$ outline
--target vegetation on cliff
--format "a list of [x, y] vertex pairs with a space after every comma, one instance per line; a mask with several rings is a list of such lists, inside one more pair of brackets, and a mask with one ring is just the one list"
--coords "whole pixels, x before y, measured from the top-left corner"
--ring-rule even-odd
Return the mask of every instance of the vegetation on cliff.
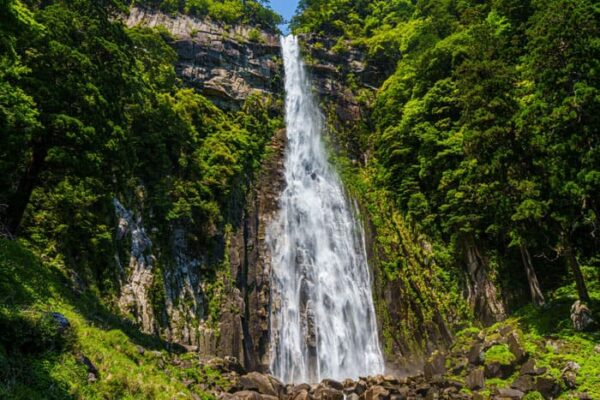
[[[432, 342], [443, 343], [447, 334], [472, 323], [489, 325], [508, 316], [510, 323], [521, 324], [533, 356], [552, 366], [553, 379], [558, 380], [567, 360], [579, 361], [587, 373], [579, 379], [580, 390], [596, 395], [594, 342], [597, 338], [597, 325], [587, 325], [588, 334], [573, 329], [572, 304], [580, 298], [597, 313], [599, 302], [600, 244], [596, 230], [600, 221], [598, 204], [600, 83], [599, 66], [600, 10], [593, 1], [518, 1], [504, 0], [482, 1], [385, 1], [303, 0], [292, 25], [295, 32], [307, 38], [307, 57], [318, 77], [333, 60], [355, 59], [356, 51], [364, 53], [364, 64], [350, 74], [344, 65], [329, 73], [346, 83], [342, 102], [357, 102], [363, 109], [359, 120], [351, 124], [340, 121], [339, 104], [327, 97], [323, 103], [338, 155], [336, 159], [348, 187], [362, 204], [366, 224], [373, 229], [372, 256], [380, 322], [388, 355], [394, 359], [400, 351], [402, 362], [421, 348], [428, 352]], [[494, 347], [489, 355], [503, 362], [511, 362], [505, 347]], [[558, 334], [561, 349], [546, 349], [544, 342]], [[514, 382], [508, 376], [487, 386], [506, 388]]]
[[[351, 134], [349, 147], [360, 149], [359, 153], [372, 154], [368, 167], [373, 185], [387, 190], [410, 225], [427, 234], [430, 241], [444, 246], [458, 265], [472, 265], [473, 269], [486, 271], [484, 276], [513, 293], [527, 292], [535, 305], [542, 305], [554, 289], [571, 284], [580, 299], [590, 301], [586, 281], [598, 279], [600, 243], [596, 231], [600, 218], [597, 194], [600, 190], [599, 130], [600, 90], [599, 60], [600, 12], [596, 4], [587, 0], [520, 1], [380, 1], [374, 2], [303, 0], [293, 24], [295, 32], [339, 39], [334, 52], [353, 46], [365, 49], [367, 63], [382, 72], [382, 83], [371, 105], [370, 120]], [[492, 297], [480, 298], [475, 288], [483, 282], [470, 276], [469, 301], [482, 304], [478, 314], [491, 320], [505, 307]]]
[[282, 17], [268, 7], [268, 1], [262, 0], [127, 0], [127, 4], [152, 7], [171, 14], [179, 12], [198, 17], [209, 17], [216, 21], [229, 24], [248, 24], [273, 31], [278, 31], [277, 26], [283, 22]]
[[[9, 0], [0, 3], [0, 220], [2, 241], [2, 286], [0, 290], [0, 398], [172, 398], [180, 391], [192, 395], [181, 379], [159, 371], [170, 357], [164, 351], [166, 344], [143, 333], [130, 321], [140, 315], [123, 314], [118, 306], [121, 287], [128, 277], [118, 257], [130, 255], [116, 236], [119, 220], [114, 199], [135, 213], [136, 222], [145, 221], [141, 231], [155, 243], [152, 271], [155, 276], [146, 301], [157, 317], [150, 329], [155, 333], [174, 322], [165, 320], [165, 280], [174, 261], [174, 231], [183, 230], [185, 243], [200, 255], [199, 273], [206, 277], [206, 296], [195, 317], [202, 320], [217, 312], [210, 288], [226, 258], [223, 238], [231, 225], [239, 224], [247, 195], [274, 132], [281, 125], [280, 113], [269, 96], [249, 95], [238, 111], [224, 112], [194, 90], [184, 87], [175, 74], [175, 55], [168, 32], [138, 27], [127, 29], [118, 17], [128, 10], [119, 1], [54, 1], [48, 2]], [[56, 327], [48, 316], [57, 311], [70, 320], [75, 335], [64, 340], [55, 334]], [[104, 376], [100, 385], [88, 386], [85, 362], [81, 362], [80, 354], [90, 358]], [[163, 353], [136, 355], [135, 344], [147, 345]]]

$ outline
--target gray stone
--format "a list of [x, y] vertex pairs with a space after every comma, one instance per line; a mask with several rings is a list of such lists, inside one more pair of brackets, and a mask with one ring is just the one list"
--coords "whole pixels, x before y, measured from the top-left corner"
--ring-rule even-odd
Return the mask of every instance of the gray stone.
[[519, 400], [523, 398], [525, 394], [522, 391], [514, 389], [502, 388], [504, 389], [499, 389], [496, 391], [498, 396], [503, 399], [515, 399]]
[[365, 392], [365, 400], [388, 400], [390, 396], [390, 395], [389, 391], [384, 388], [380, 386], [374, 386], [370, 388]]
[[426, 380], [432, 380], [434, 376], [439, 376], [443, 375], [446, 371], [445, 365], [446, 359], [445, 355], [440, 352], [434, 352], [424, 365], [424, 374]]
[[535, 389], [539, 392], [546, 398], [552, 398], [557, 396], [560, 392], [560, 387], [557, 382], [553, 377], [549, 376], [541, 376], [536, 379], [536, 384]]
[[251, 391], [246, 390], [238, 392], [237, 392], [233, 394], [234, 398], [241, 400], [262, 400], [262, 396], [258, 393], [254, 391]]
[[319, 400], [344, 400], [344, 394], [342, 391], [319, 385], [319, 387], [314, 391], [313, 395], [314, 399]]
[[336, 381], [332, 379], [326, 379], [322, 381], [322, 384], [330, 388], [332, 388], [340, 391], [344, 389], [344, 385], [340, 382]]
[[476, 343], [471, 346], [471, 347], [468, 352], [467, 356], [469, 363], [476, 365], [480, 365], [483, 363], [484, 359], [483, 351], [481, 343]]
[[571, 390], [575, 389], [577, 386], [577, 374], [580, 368], [580, 365], [573, 361], [569, 361], [563, 369], [561, 374], [561, 378], [566, 387]]
[[571, 319], [573, 323], [574, 329], [577, 331], [584, 331], [589, 329], [593, 325], [594, 321], [590, 310], [587, 305], [579, 300], [578, 300], [571, 306]]
[[529, 375], [521, 375], [511, 384], [511, 388], [519, 390], [526, 393], [533, 390], [535, 387], [535, 380], [533, 376]]
[[508, 335], [507, 339], [507, 343], [511, 352], [515, 357], [517, 362], [521, 362], [526, 356], [526, 352], [520, 338], [516, 332], [513, 332]]
[[278, 392], [274, 389], [272, 384], [268, 376], [256, 372], [252, 372], [248, 374], [240, 377], [240, 384], [245, 391], [255, 391], [261, 394], [265, 395], [278, 396]]
[[543, 375], [548, 370], [545, 367], [539, 368], [536, 367], [535, 360], [530, 358], [521, 368], [520, 371], [521, 375], [533, 375], [531, 376]]
[[476, 368], [470, 372], [466, 379], [466, 384], [468, 388], [472, 390], [477, 390], [485, 388], [485, 382], [484, 369], [481, 367], [478, 368]]

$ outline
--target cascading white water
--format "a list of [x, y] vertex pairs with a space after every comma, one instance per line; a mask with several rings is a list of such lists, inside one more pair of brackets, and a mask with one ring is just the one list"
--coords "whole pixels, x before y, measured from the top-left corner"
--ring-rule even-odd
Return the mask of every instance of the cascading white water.
[[288, 142], [285, 163], [286, 188], [281, 197], [279, 214], [267, 231], [272, 254], [271, 359], [271, 372], [286, 383], [317, 382], [325, 378], [342, 379], [383, 373], [384, 365], [380, 349], [362, 226], [355, 217], [356, 211], [345, 194], [339, 177], [330, 165], [321, 139], [322, 117], [311, 93], [311, 85], [302, 62], [297, 38], [292, 35], [281, 39], [285, 67], [286, 119]]

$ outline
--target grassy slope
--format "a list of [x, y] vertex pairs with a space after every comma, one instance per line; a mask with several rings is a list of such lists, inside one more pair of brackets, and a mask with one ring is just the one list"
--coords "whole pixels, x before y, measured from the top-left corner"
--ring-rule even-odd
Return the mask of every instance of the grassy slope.
[[[92, 294], [80, 295], [70, 289], [70, 282], [58, 266], [45, 263], [22, 243], [0, 240], [0, 398], [21, 399], [62, 399], [75, 398], [98, 399], [175, 399], [191, 399], [194, 392], [198, 398], [212, 398], [202, 388], [214, 386], [226, 386], [218, 372], [201, 365], [194, 355], [170, 354], [164, 350], [164, 345], [155, 338], [141, 333], [130, 324], [109, 311]], [[57, 332], [57, 326], [49, 316], [51, 312], [62, 313], [70, 322], [71, 328], [63, 333]], [[82, 355], [88, 357], [99, 371], [99, 379], [95, 382], [88, 382], [88, 369], [79, 361]]]

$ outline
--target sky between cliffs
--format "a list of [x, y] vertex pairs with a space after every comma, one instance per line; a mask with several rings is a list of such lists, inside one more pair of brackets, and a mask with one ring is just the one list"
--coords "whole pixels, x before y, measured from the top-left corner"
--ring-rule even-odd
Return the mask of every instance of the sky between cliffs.
[[[297, 8], [298, 4], [298, 0], [271, 0], [270, 3], [272, 9], [279, 13], [287, 22], [291, 19], [295, 12]], [[286, 24], [279, 27], [282, 31], [282, 32], [287, 34], [289, 30]]]

